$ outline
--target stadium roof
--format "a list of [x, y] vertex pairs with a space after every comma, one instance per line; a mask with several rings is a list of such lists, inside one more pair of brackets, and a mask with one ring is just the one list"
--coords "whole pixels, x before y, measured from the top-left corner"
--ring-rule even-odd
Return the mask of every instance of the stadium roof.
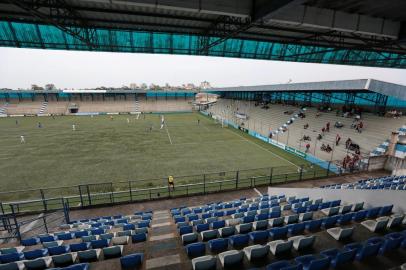
[[219, 0], [0, 0], [0, 46], [31, 48], [74, 50], [153, 53], [217, 56], [301, 62], [327, 63], [384, 67], [406, 68], [406, 0], [379, 1], [369, 0]]
[[215, 88], [208, 90], [204, 90], [207, 92], [242, 92], [259, 91], [263, 92], [270, 91], [268, 92], [277, 91], [341, 91], [345, 92], [350, 91], [370, 91], [389, 96], [392, 96], [402, 100], [406, 100], [406, 86], [372, 79], [358, 79], [356, 80], [325, 81], [321, 82], [293, 83], [269, 85], [245, 86], [231, 87]]

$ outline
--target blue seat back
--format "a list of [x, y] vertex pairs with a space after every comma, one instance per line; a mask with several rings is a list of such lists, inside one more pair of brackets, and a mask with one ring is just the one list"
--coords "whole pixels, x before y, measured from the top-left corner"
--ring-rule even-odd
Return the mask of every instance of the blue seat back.
[[109, 239], [101, 239], [97, 240], [94, 240], [90, 241], [91, 245], [93, 249], [108, 247], [109, 245]]
[[258, 231], [250, 232], [249, 235], [250, 237], [254, 242], [259, 241], [263, 241], [268, 239], [269, 234], [267, 230], [261, 230], [263, 231]]
[[66, 253], [70, 251], [70, 250], [69, 246], [65, 245], [60, 245], [62, 246], [50, 247], [49, 246], [48, 251], [51, 256], [54, 255], [58, 255]]
[[131, 237], [133, 243], [143, 242], [146, 241], [147, 235], [146, 233], [135, 233], [137, 234], [133, 234]]
[[209, 224], [205, 223], [206, 224], [200, 224], [196, 225], [196, 230], [197, 232], [201, 232], [204, 231], [209, 230]]
[[269, 232], [270, 236], [275, 240], [280, 239], [286, 237], [286, 236], [288, 232], [288, 227], [286, 226], [282, 227], [275, 227], [270, 229]]
[[193, 226], [189, 225], [190, 226], [184, 226], [179, 228], [179, 231], [180, 235], [186, 234], [188, 233], [192, 233], [193, 231]]
[[193, 244], [189, 244], [185, 247], [186, 249], [186, 251], [189, 256], [194, 256], [192, 257], [199, 256], [203, 256], [205, 253], [205, 249], [206, 247], [204, 243], [191, 243]]
[[208, 243], [209, 243], [209, 247], [212, 252], [217, 252], [222, 251], [227, 249], [228, 245], [228, 240], [223, 238], [219, 238], [217, 239], [209, 240]]
[[90, 242], [85, 242], [81, 243], [76, 243], [70, 244], [70, 247], [69, 245], [71, 251], [73, 252], [82, 251], [90, 249]]
[[217, 229], [221, 228], [225, 226], [225, 220], [220, 220], [222, 221], [214, 221], [212, 224], [212, 229]]
[[249, 240], [249, 235], [237, 234], [239, 235], [234, 235], [229, 237], [229, 241], [231, 245], [236, 246], [244, 246], [248, 244]]
[[30, 260], [32, 260], [38, 258], [43, 257], [49, 254], [47, 249], [35, 249], [37, 250], [33, 250], [24, 252], [24, 255], [25, 259]]

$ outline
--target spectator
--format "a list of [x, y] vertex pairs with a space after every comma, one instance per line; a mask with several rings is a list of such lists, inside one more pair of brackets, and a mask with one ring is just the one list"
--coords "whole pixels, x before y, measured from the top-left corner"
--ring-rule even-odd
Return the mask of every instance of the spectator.
[[308, 152], [310, 148], [310, 144], [308, 142], [306, 145], [306, 152], [305, 150], [306, 154]]
[[309, 125], [307, 122], [304, 126], [304, 129], [308, 129]]
[[324, 126], [321, 131], [322, 131], [322, 134], [324, 134], [326, 130]]
[[326, 127], [326, 131], [329, 132], [330, 130], [330, 122], [327, 122]]
[[349, 147], [352, 142], [352, 141], [349, 137], [346, 141], [346, 149], [350, 148]]
[[336, 136], [336, 146], [338, 146], [341, 139], [340, 135], [338, 133]]

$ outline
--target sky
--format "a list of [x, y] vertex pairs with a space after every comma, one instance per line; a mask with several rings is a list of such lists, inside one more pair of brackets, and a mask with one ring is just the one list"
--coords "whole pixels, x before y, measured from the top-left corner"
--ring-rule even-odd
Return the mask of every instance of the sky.
[[142, 83], [163, 85], [167, 82], [171, 85], [180, 85], [191, 82], [197, 85], [204, 81], [208, 81], [215, 87], [270, 84], [293, 82], [303, 82], [371, 78], [406, 85], [406, 70], [336, 65], [300, 63], [275, 61], [214, 57], [121, 53], [67, 51], [11, 48], [0, 48], [0, 88], [29, 88], [33, 83], [42, 86], [48, 83], [54, 83], [57, 88], [73, 88], [77, 89], [104, 86], [118, 87], [132, 83]]

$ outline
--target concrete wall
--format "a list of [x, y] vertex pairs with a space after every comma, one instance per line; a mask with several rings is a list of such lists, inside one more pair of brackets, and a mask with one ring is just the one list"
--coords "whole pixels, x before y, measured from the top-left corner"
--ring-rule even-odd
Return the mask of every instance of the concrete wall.
[[349, 203], [364, 202], [364, 207], [371, 208], [369, 207], [382, 206], [392, 204], [394, 205], [393, 212], [399, 212], [406, 213], [406, 191], [396, 190], [349, 190], [330, 189], [308, 188], [286, 188], [268, 187], [268, 195], [280, 195], [284, 194], [288, 197], [289, 196], [309, 197], [312, 199], [323, 198], [323, 200], [334, 200], [341, 199], [342, 203], [345, 202]]

